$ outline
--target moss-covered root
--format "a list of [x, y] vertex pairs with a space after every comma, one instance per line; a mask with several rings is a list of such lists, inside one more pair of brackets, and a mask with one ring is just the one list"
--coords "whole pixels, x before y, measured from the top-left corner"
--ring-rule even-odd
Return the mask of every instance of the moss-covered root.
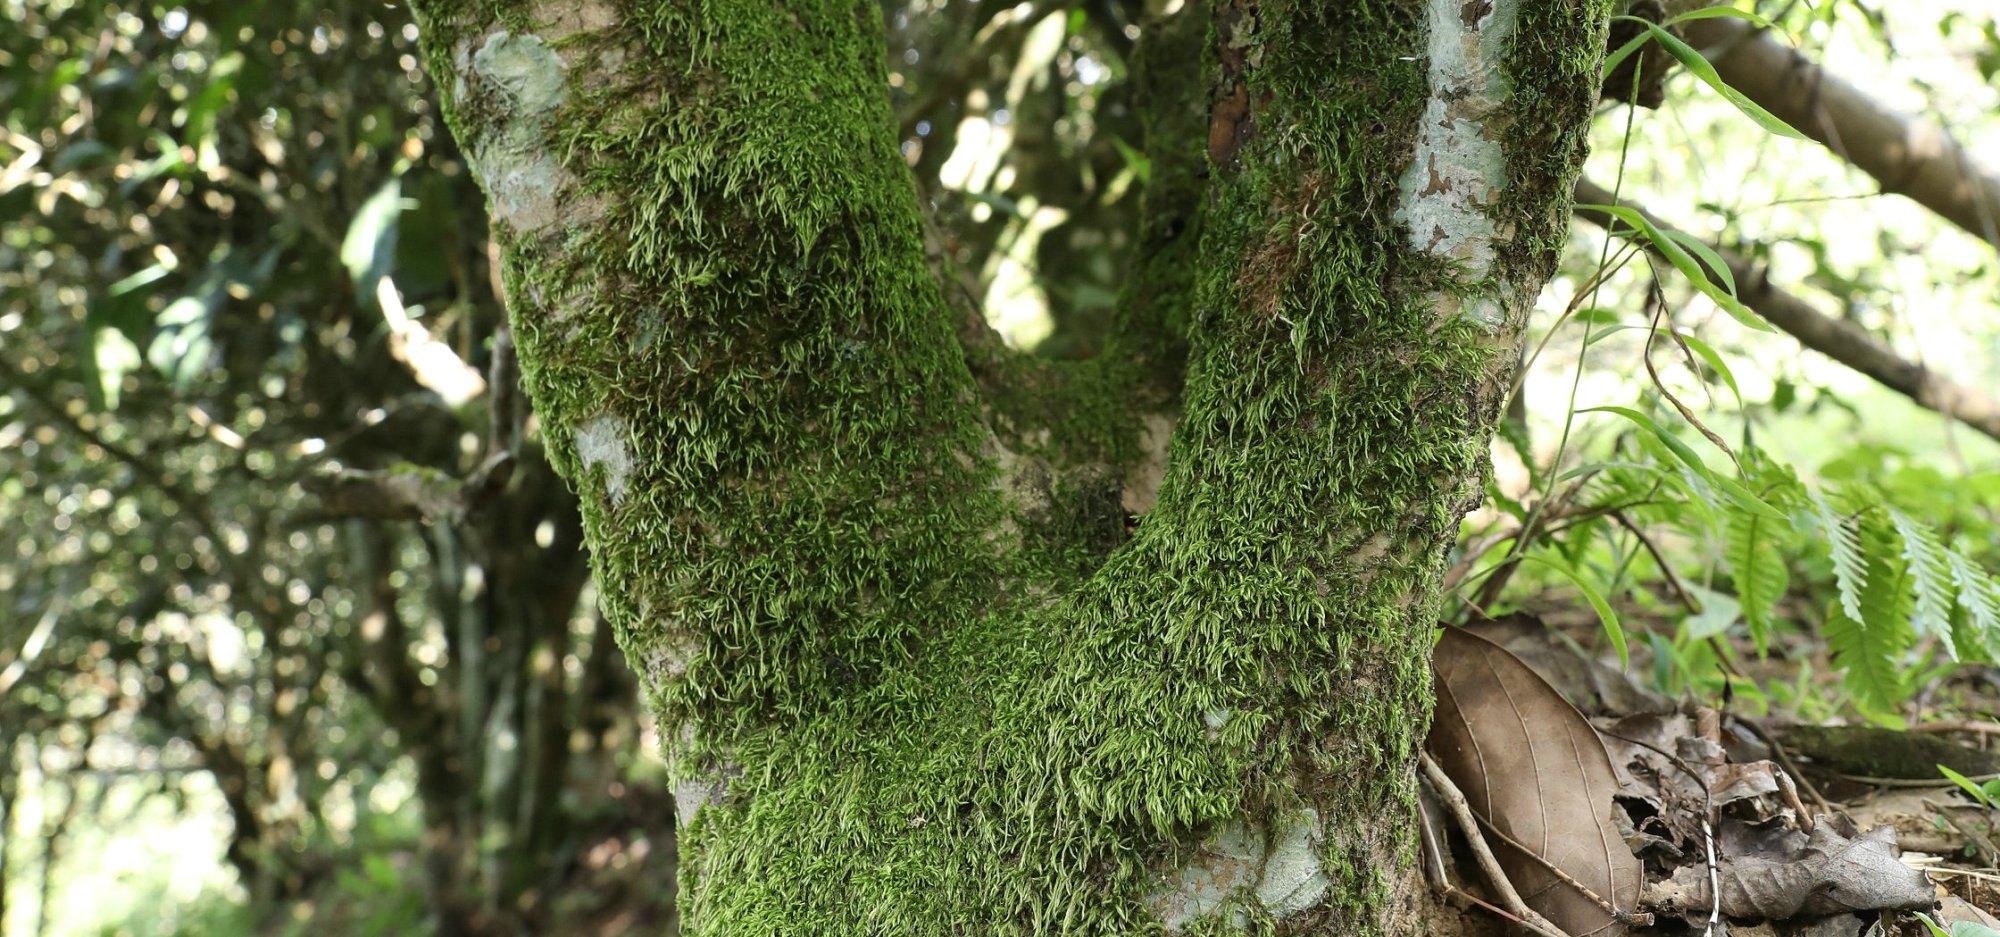
[[663, 721], [681, 802], [684, 921], [692, 934], [1205, 933], [1265, 926], [1327, 934], [1410, 933], [1411, 758], [1430, 704], [1426, 664], [1444, 551], [1479, 490], [1486, 444], [1527, 305], [1553, 261], [1602, 47], [1603, 0], [1226, 1], [1215, 8], [1206, 66], [1208, 191], [1185, 317], [1191, 352], [1183, 418], [1155, 511], [1122, 547], [1116, 490], [1100, 472], [1049, 473], [995, 445], [926, 256], [885, 99], [878, 5], [869, 0], [596, 0], [581, 6], [513, 0], [420, 1], [430, 64], [449, 90], [449, 118], [489, 193], [528, 383], [557, 466], [579, 486], [606, 608]]

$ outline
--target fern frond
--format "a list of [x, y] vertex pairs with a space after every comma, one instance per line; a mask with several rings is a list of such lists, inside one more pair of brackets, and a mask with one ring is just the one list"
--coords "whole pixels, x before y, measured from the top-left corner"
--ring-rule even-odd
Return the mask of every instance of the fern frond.
[[1784, 594], [1790, 580], [1778, 545], [1781, 524], [1731, 503], [1725, 509], [1725, 558], [1734, 576], [1737, 595], [1747, 625], [1761, 654], [1767, 647], [1775, 605]]
[[1958, 586], [1958, 602], [1966, 611], [1974, 632], [1989, 659], [2000, 660], [2000, 583], [1970, 560], [1956, 550], [1948, 550], [1946, 556], [1954, 580]]
[[1809, 494], [1813, 517], [1828, 546], [1841, 608], [1850, 619], [1861, 620], [1860, 595], [1866, 584], [1866, 562], [1862, 552], [1859, 537], [1853, 527], [1832, 508], [1822, 493], [1814, 491]]
[[1866, 559], [1865, 584], [1858, 595], [1859, 617], [1848, 616], [1838, 602], [1831, 609], [1824, 631], [1835, 662], [1849, 677], [1844, 683], [1863, 704], [1881, 711], [1890, 711], [1907, 696], [1904, 669], [1898, 660], [1911, 644], [1911, 591], [1903, 561], [1896, 550], [1897, 534], [1881, 525], [1864, 523], [1860, 534]]
[[1909, 577], [1915, 593], [1913, 626], [1917, 633], [1935, 635], [1954, 660], [1958, 655], [1951, 636], [1950, 609], [1954, 594], [1951, 586], [1953, 572], [1946, 558], [1946, 551], [1929, 528], [1893, 507], [1886, 510], [1902, 543], [1902, 555], [1908, 562]]

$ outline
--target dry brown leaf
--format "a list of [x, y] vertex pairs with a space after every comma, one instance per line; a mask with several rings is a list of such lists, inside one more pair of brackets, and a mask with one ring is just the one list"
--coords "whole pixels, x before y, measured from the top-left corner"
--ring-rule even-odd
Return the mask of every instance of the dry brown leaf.
[[1570, 934], [1618, 935], [1625, 926], [1603, 904], [1627, 913], [1635, 908], [1641, 884], [1641, 865], [1623, 841], [1612, 815], [1617, 780], [1601, 740], [1581, 714], [1515, 656], [1490, 641], [1455, 628], [1445, 628], [1433, 658], [1439, 705], [1425, 746], [1495, 835], [1487, 837], [1505, 870], [1528, 905]]
[[[1894, 828], [1882, 827], [1850, 838], [1823, 823], [1795, 850], [1773, 855], [1726, 855], [1715, 874], [1720, 886], [1719, 911], [1732, 918], [1773, 920], [1810, 919], [1851, 912], [1887, 909], [1929, 910], [1936, 896], [1924, 874], [1899, 862]], [[1647, 896], [1648, 905], [1699, 916], [1718, 903], [1710, 887], [1709, 871], [1697, 864], [1681, 868], [1670, 881], [1659, 883]]]

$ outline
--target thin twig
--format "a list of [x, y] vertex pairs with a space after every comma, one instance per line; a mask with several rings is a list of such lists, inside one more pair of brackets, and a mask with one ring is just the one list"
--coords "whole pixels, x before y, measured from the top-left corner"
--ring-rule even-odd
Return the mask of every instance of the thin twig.
[[1822, 811], [1830, 814], [1836, 812], [1832, 804], [1799, 768], [1786, 749], [1775, 736], [1754, 723], [1738, 718], [1735, 722], [1759, 737], [1772, 752], [1779, 765], [1803, 787], [1807, 794]]
[[2000, 861], [2000, 849], [1983, 831], [1927, 798], [1921, 801], [1923, 806], [1969, 840], [1983, 858], [1990, 862]]
[[1702, 610], [1700, 603], [1689, 591], [1658, 548], [1644, 531], [1621, 512], [1615, 510], [1610, 516], [1633, 535], [1652, 557], [1659, 568], [1668, 584], [1672, 587], [1684, 607], [1690, 615], [1700, 614]]
[[[1923, 779], [1887, 778], [1842, 774], [1842, 778], [1867, 785], [1888, 788], [1951, 788], [1956, 786], [1954, 782], [1941, 777], [1935, 780]], [[1977, 783], [1984, 783], [1988, 781], [2000, 780], [2000, 773], [1969, 776], [1965, 779]]]
[[2000, 884], [2000, 876], [1988, 871], [1964, 869], [1943, 865], [1933, 865], [1927, 863], [1923, 869], [1926, 874], [1945, 874], [1963, 876], [1990, 883]]
[[[1656, 274], [1651, 282], [1648, 303], [1654, 311], [1649, 323], [1649, 334], [1642, 353], [1642, 362], [1656, 390], [1675, 408], [1685, 421], [1694, 427], [1707, 439], [1726, 454], [1737, 468], [1739, 475], [1743, 473], [1743, 467], [1735, 452], [1721, 437], [1698, 419], [1695, 415], [1662, 381], [1651, 359], [1651, 352], [1659, 331], [1660, 320], [1666, 309], [1666, 303]], [[1672, 324], [1668, 322], [1668, 332], [1672, 333]], [[1647, 262], [1649, 267], [1653, 264], [1649, 255]]]
[[1986, 735], [2000, 735], [2000, 722], [1976, 720], [1945, 720], [1911, 726], [1908, 731], [1931, 734], [1941, 734], [1955, 732], [1968, 732]]
[[1527, 907], [1486, 843], [1478, 822], [1463, 794], [1427, 753], [1419, 752], [1420, 763], [1427, 779], [1433, 784], [1471, 846], [1479, 865], [1502, 902], [1523, 925], [1543, 937], [1570, 937], [1566, 933], [1536, 912]]

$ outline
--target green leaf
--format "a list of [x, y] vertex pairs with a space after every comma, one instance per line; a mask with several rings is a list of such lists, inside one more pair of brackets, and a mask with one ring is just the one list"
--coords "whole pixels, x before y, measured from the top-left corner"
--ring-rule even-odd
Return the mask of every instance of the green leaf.
[[1629, 469], [1648, 475], [1661, 475], [1664, 470], [1657, 464], [1626, 461], [1601, 461], [1581, 465], [1559, 476], [1557, 481], [1566, 481], [1592, 472], [1615, 468]]
[[1685, 12], [1667, 20], [1664, 24], [1670, 26], [1686, 21], [1728, 17], [1742, 19], [1767, 29], [1780, 30], [1779, 26], [1769, 18], [1756, 12], [1728, 6], [1711, 6]]
[[1913, 625], [1917, 633], [1935, 635], [1951, 658], [1956, 659], [1958, 654], [1951, 637], [1950, 606], [1954, 596], [1951, 586], [1952, 572], [1945, 556], [1945, 551], [1928, 528], [1899, 510], [1890, 507], [1888, 514], [1903, 544], [1902, 554], [1907, 561], [1915, 598]]
[[147, 360], [178, 388], [185, 389], [201, 374], [209, 368], [213, 352], [211, 326], [220, 295], [219, 291], [215, 293], [185, 295], [168, 304], [155, 319], [156, 330], [147, 352]]
[[1992, 804], [1991, 799], [1982, 787], [1964, 775], [1942, 764], [1936, 764], [1937, 768], [1942, 774], [1968, 793], [1977, 801], [1990, 808]]
[[1591, 329], [1586, 340], [1586, 347], [1594, 345], [1618, 333], [1626, 331], [1650, 331], [1650, 326], [1632, 325], [1610, 325]]
[[401, 878], [387, 857], [377, 853], [369, 853], [363, 856], [364, 869], [369, 879], [377, 886], [384, 889], [396, 889], [401, 883]]
[[1651, 416], [1631, 408], [1607, 405], [1579, 410], [1578, 413], [1609, 412], [1622, 416], [1654, 436], [1682, 462], [1701, 476], [1707, 477], [1713, 474], [1692, 447], [1672, 434], [1665, 431]]
[[340, 248], [340, 259], [349, 272], [358, 296], [367, 297], [371, 303], [377, 279], [391, 272], [396, 251], [397, 223], [402, 207], [400, 176], [392, 176], [365, 201], [349, 224]]
[[1918, 911], [1915, 916], [1920, 919], [1935, 937], [2000, 937], [2000, 931], [1979, 923], [1968, 921], [1954, 922], [1948, 932], [1928, 915]]
[[145, 362], [136, 346], [122, 331], [107, 327], [92, 329], [89, 335], [90, 352], [83, 360], [90, 405], [100, 411], [111, 411], [117, 408], [124, 377]]
[[1734, 395], [1739, 409], [1744, 405], [1740, 390], [1731, 370], [1720, 355], [1710, 345], [1688, 332], [1676, 332], [1675, 334], [1718, 373]]
[[1629, 667], [1629, 658], [1626, 640], [1621, 624], [1615, 612], [1596, 589], [1579, 577], [1568, 567], [1537, 554], [1525, 554], [1522, 559], [1553, 570], [1577, 587], [1595, 611], [1621, 662], [1621, 667]]
[[1815, 523], [1828, 546], [1841, 606], [1845, 614], [1854, 619], [1861, 618], [1860, 596], [1866, 584], [1866, 563], [1862, 553], [1858, 535], [1845, 519], [1838, 515], [1820, 492], [1812, 491], [1810, 498]]
[[187, 143], [197, 146], [209, 141], [219, 112], [229, 103], [236, 76], [244, 64], [244, 56], [239, 52], [230, 52], [217, 57], [206, 71], [205, 76], [209, 81], [208, 85], [188, 103], [184, 127], [184, 137]]
[[1733, 509], [1726, 511], [1725, 558], [1732, 571], [1744, 619], [1761, 654], [1768, 648], [1776, 604], [1783, 596], [1789, 583], [1788, 573], [1778, 543], [1778, 529], [1774, 521], [1747, 511]]
[[1787, 517], [1732, 478], [1712, 472], [1691, 446], [1664, 430], [1648, 415], [1629, 408], [1613, 406], [1602, 406], [1580, 410], [1579, 413], [1610, 412], [1625, 417], [1654, 436], [1698, 476], [1721, 490], [1726, 499], [1737, 506], [1774, 521], [1787, 522]]
[[1704, 242], [1684, 232], [1672, 229], [1663, 229], [1662, 233], [1699, 258], [1713, 275], [1721, 280], [1721, 285], [1732, 298], [1736, 298], [1738, 294], [1732, 271], [1719, 253]]
[[[1640, 212], [1625, 206], [1582, 204], [1575, 207], [1583, 210], [1603, 212], [1623, 222], [1646, 237], [1664, 258], [1694, 286], [1745, 327], [1760, 331], [1773, 332], [1773, 328], [1740, 302], [1733, 294], [1733, 289], [1725, 289], [1711, 280], [1701, 265], [1676, 238], [1663, 232]], [[1728, 268], [1723, 264], [1719, 268], [1725, 276]]]
[[1640, 49], [1647, 42], [1651, 40], [1651, 35], [1645, 32], [1635, 36], [1619, 48], [1608, 55], [1605, 60], [1602, 69], [1605, 75], [1615, 71], [1622, 62]]
[[1724, 633], [1742, 615], [1742, 605], [1738, 600], [1726, 594], [1707, 589], [1697, 585], [1683, 583], [1685, 587], [1699, 599], [1702, 609], [1700, 613], [1688, 616], [1683, 623], [1686, 638], [1691, 641], [1698, 641]]
[[115, 297], [125, 295], [165, 277], [171, 271], [165, 264], [156, 263], [114, 282], [108, 289], [108, 296]]
[[1862, 526], [1861, 541], [1867, 561], [1865, 583], [1859, 598], [1861, 616], [1848, 616], [1837, 602], [1831, 608], [1823, 631], [1837, 666], [1848, 675], [1842, 686], [1853, 692], [1857, 701], [1878, 712], [1890, 711], [1908, 695], [1905, 674], [1895, 659], [1907, 650], [1911, 642], [1910, 621], [1911, 597], [1894, 532], [1872, 522]]
[[1970, 560], [1955, 550], [1949, 550], [1945, 555], [1954, 580], [1958, 586], [1958, 602], [1965, 610], [1978, 640], [1990, 659], [2000, 660], [2000, 584]]
[[1768, 132], [1778, 135], [1803, 140], [1808, 138], [1723, 81], [1712, 65], [1696, 50], [1680, 39], [1658, 25], [1637, 17], [1621, 16], [1613, 19], [1636, 22], [1644, 25], [1651, 35], [1693, 75], [1720, 93], [1750, 119]]
[[1142, 184], [1150, 182], [1151, 160], [1142, 152], [1128, 144], [1114, 134], [1110, 139], [1127, 166]]

